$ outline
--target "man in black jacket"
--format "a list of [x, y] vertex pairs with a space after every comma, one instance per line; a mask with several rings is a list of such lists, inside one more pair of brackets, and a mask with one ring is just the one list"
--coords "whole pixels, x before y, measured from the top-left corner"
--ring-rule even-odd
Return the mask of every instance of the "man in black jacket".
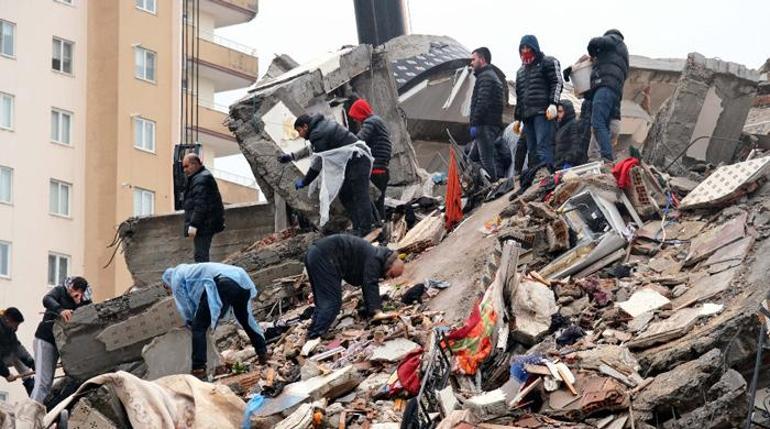
[[392, 144], [389, 131], [383, 119], [374, 113], [367, 101], [363, 99], [358, 99], [351, 106], [347, 115], [359, 124], [358, 139], [365, 142], [370, 149], [374, 158], [371, 174], [371, 182], [380, 190], [380, 195], [375, 203], [376, 210], [380, 221], [385, 221], [385, 195], [389, 179], [389, 164], [392, 152]]
[[516, 86], [517, 99], [514, 115], [516, 122], [516, 132], [523, 125], [528, 147], [528, 165], [531, 169], [538, 164], [553, 164], [553, 139], [554, 125], [552, 121], [557, 117], [557, 108], [563, 86], [562, 76], [559, 62], [554, 58], [546, 55], [541, 51], [536, 37], [532, 35], [524, 35], [521, 40], [519, 47], [519, 51], [523, 66], [517, 71]]
[[[353, 224], [353, 234], [363, 237], [371, 231], [373, 222], [372, 204], [368, 193], [369, 181], [372, 163], [368, 157], [356, 151], [346, 164], [343, 182], [339, 192], [339, 198]], [[300, 136], [310, 141], [312, 148], [312, 153], [321, 153], [359, 142], [359, 138], [334, 120], [324, 118], [321, 114], [310, 115], [304, 114], [296, 119], [294, 127]], [[307, 186], [316, 179], [321, 172], [323, 163], [321, 157], [315, 157], [309, 169], [303, 178], [298, 179], [295, 183], [295, 189], [301, 189]], [[279, 155], [278, 160], [282, 163], [286, 163], [309, 156], [311, 152], [308, 147], [294, 153]]]
[[186, 237], [192, 237], [194, 241], [194, 262], [210, 262], [209, 252], [213, 235], [224, 230], [224, 209], [221, 196], [215, 178], [203, 165], [197, 154], [189, 153], [183, 158], [183, 169], [187, 179], [186, 189], [184, 195], [185, 226], [184, 233]]
[[[19, 378], [23, 378], [23, 384], [28, 394], [31, 394], [34, 383], [34, 379], [30, 376], [31, 368], [35, 367], [34, 360], [27, 350], [19, 341], [16, 334], [18, 327], [24, 320], [22, 313], [16, 307], [10, 307], [4, 310], [0, 310], [0, 376], [4, 377], [8, 382], [12, 382]], [[14, 375], [10, 373], [9, 366], [14, 366], [18, 374]]]
[[385, 247], [375, 247], [366, 240], [349, 235], [339, 234], [320, 239], [309, 247], [305, 260], [305, 264], [311, 285], [315, 308], [308, 334], [309, 339], [319, 337], [328, 331], [339, 313], [342, 303], [342, 293], [341, 284], [342, 280], [353, 286], [358, 286], [362, 288], [364, 306], [368, 317], [372, 317], [381, 311], [382, 306], [379, 291], [379, 279], [384, 278], [395, 278], [402, 274], [404, 265], [395, 252]]
[[43, 319], [38, 326], [33, 343], [35, 358], [35, 381], [31, 399], [43, 404], [51, 389], [54, 374], [59, 355], [53, 332], [53, 325], [60, 317], [66, 324], [71, 320], [74, 310], [82, 306], [91, 304], [90, 296], [90, 290], [87, 280], [81, 277], [67, 277], [63, 284], [52, 288], [43, 299], [45, 310]]
[[478, 156], [484, 169], [489, 175], [492, 183], [506, 173], [502, 171], [498, 172], [496, 165], [496, 152], [495, 143], [502, 132], [502, 116], [504, 100], [504, 94], [503, 85], [491, 65], [491, 54], [488, 48], [482, 47], [472, 51], [471, 64], [476, 79], [472, 94], [470, 114], [470, 136], [476, 140], [474, 152], [478, 151]]
[[587, 47], [588, 53], [593, 62], [591, 77], [592, 106], [591, 119], [592, 128], [600, 149], [602, 158], [610, 161], [614, 159], [611, 141], [610, 123], [614, 113], [618, 114], [624, 83], [628, 74], [629, 58], [623, 35], [617, 29], [610, 29], [603, 36], [591, 39]]
[[554, 144], [555, 160], [554, 167], [558, 170], [575, 166], [580, 165], [586, 162], [586, 154], [582, 149], [578, 124], [573, 104], [568, 100], [561, 100], [560, 104], [557, 111], [557, 127], [554, 140]]

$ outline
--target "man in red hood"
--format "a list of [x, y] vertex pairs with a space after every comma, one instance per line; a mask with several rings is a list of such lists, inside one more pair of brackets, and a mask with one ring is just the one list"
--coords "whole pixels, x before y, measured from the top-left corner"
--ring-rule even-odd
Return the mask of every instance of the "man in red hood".
[[381, 193], [375, 203], [380, 222], [385, 222], [385, 208], [384, 203], [385, 193], [389, 179], [389, 173], [388, 169], [392, 151], [392, 144], [389, 131], [383, 119], [379, 116], [374, 114], [372, 108], [365, 99], [358, 99], [351, 106], [348, 112], [348, 116], [359, 124], [358, 139], [364, 141], [370, 149], [374, 160], [370, 180]]

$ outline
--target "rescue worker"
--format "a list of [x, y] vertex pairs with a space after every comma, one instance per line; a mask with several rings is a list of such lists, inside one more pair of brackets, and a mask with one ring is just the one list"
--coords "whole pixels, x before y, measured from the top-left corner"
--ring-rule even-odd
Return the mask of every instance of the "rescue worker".
[[251, 308], [251, 302], [258, 294], [256, 287], [247, 273], [240, 267], [218, 263], [200, 263], [198, 264], [181, 264], [173, 268], [166, 269], [162, 276], [163, 285], [171, 290], [179, 313], [184, 321], [192, 330], [192, 375], [202, 379], [207, 378], [207, 346], [206, 337], [208, 329], [215, 329], [219, 321], [232, 306], [235, 318], [247, 334], [257, 354], [260, 363], [265, 364], [268, 358], [266, 343], [261, 329], [255, 320]]
[[364, 315], [368, 317], [375, 317], [381, 313], [382, 306], [379, 291], [379, 279], [384, 278], [395, 278], [402, 274], [404, 265], [395, 252], [385, 247], [375, 247], [366, 240], [349, 235], [339, 234], [323, 238], [310, 246], [305, 258], [305, 265], [310, 280], [315, 308], [308, 334], [309, 339], [317, 338], [326, 333], [333, 323], [340, 311], [342, 303], [342, 293], [341, 284], [343, 280], [353, 286], [358, 286], [362, 288]]
[[[21, 312], [15, 307], [10, 307], [4, 310], [0, 310], [0, 376], [4, 377], [8, 382], [12, 382], [22, 377], [22, 382], [28, 395], [31, 394], [34, 384], [34, 380], [31, 375], [32, 370], [35, 366], [34, 360], [27, 350], [20, 342], [17, 337], [16, 333], [20, 324], [24, 322], [24, 318]], [[17, 374], [12, 375], [9, 368], [11, 366], [15, 367]]]

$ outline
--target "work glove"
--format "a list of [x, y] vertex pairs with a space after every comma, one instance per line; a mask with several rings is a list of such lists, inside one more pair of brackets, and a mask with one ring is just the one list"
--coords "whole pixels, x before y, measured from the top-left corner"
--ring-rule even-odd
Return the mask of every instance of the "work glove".
[[278, 162], [283, 164], [288, 163], [294, 160], [293, 154], [282, 154], [282, 155], [277, 156]]
[[295, 180], [294, 184], [295, 190], [299, 190], [301, 189], [305, 186], [303, 178], [299, 178]]
[[187, 229], [188, 237], [194, 238], [197, 234], [197, 228], [193, 226], [188, 226], [188, 231]]
[[469, 130], [470, 136], [472, 139], [476, 139], [478, 131], [477, 127], [476, 126], [472, 126]]
[[548, 120], [552, 120], [556, 118], [557, 116], [557, 108], [555, 104], [550, 104], [552, 105], [549, 105], [545, 113], [546, 119]]
[[518, 121], [514, 121], [513, 126], [513, 132], [518, 135], [520, 135], [522, 130], [522, 126], [520, 121], [516, 120]]

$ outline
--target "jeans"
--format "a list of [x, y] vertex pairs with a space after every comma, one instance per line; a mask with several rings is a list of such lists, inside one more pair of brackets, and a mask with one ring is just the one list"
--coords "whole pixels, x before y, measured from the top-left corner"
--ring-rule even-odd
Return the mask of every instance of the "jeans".
[[610, 122], [619, 97], [616, 93], [607, 87], [600, 87], [594, 93], [592, 99], [591, 125], [599, 147], [602, 158], [611, 161], [614, 159], [611, 141]]
[[353, 227], [353, 234], [360, 236], [364, 236], [371, 231], [373, 222], [373, 212], [371, 200], [368, 192], [371, 166], [370, 162], [366, 157], [354, 155], [348, 162], [345, 171], [345, 178], [339, 193], [339, 197], [342, 204], [351, 220]]
[[213, 237], [213, 234], [199, 234], [201, 233], [195, 235], [194, 240], [194, 260], [196, 263], [209, 262], [210, 260], [209, 252]]
[[[248, 303], [250, 299], [250, 291], [245, 289], [229, 278], [220, 276], [215, 279], [217, 289], [222, 305], [221, 315], [224, 315], [231, 305], [236, 319], [248, 336], [252, 345], [259, 356], [264, 356], [267, 352], [266, 342], [262, 336], [253, 330], [249, 324]], [[207, 345], [206, 336], [211, 323], [211, 315], [206, 294], [204, 291], [192, 324], [192, 369], [206, 369], [207, 359]]]
[[[620, 134], [621, 124], [621, 120], [615, 119], [610, 119], [610, 136], [611, 146], [613, 149], [613, 155], [618, 155], [615, 152]], [[591, 161], [598, 161], [603, 158], [596, 136], [592, 132], [590, 135], [590, 140], [588, 152], [588, 159]]]
[[35, 367], [34, 387], [31, 395], [31, 399], [43, 405], [50, 392], [57, 363], [59, 358], [59, 353], [56, 345], [50, 343], [44, 340], [34, 337], [33, 344]]
[[554, 160], [553, 153], [553, 139], [555, 128], [555, 122], [547, 120], [544, 115], [538, 115], [524, 120], [524, 132], [526, 136], [528, 160], [528, 167], [533, 168], [541, 163], [552, 164]]
[[311, 320], [311, 324], [308, 330], [308, 339], [316, 338], [326, 333], [333, 323], [340, 311], [342, 303], [341, 276], [331, 262], [327, 259], [322, 250], [315, 245], [311, 245], [305, 257], [305, 264], [310, 282], [314, 304], [314, 310]]
[[370, 180], [380, 192], [380, 195], [375, 202], [375, 204], [377, 219], [381, 222], [385, 221], [385, 195], [390, 176], [389, 177], [389, 172], [386, 168], [383, 173], [372, 173]]
[[494, 182], [506, 172], [498, 172], [496, 166], [496, 149], [495, 144], [501, 132], [500, 127], [483, 125], [477, 127], [477, 136], [471, 157], [479, 159], [482, 166], [490, 177], [490, 181]]

